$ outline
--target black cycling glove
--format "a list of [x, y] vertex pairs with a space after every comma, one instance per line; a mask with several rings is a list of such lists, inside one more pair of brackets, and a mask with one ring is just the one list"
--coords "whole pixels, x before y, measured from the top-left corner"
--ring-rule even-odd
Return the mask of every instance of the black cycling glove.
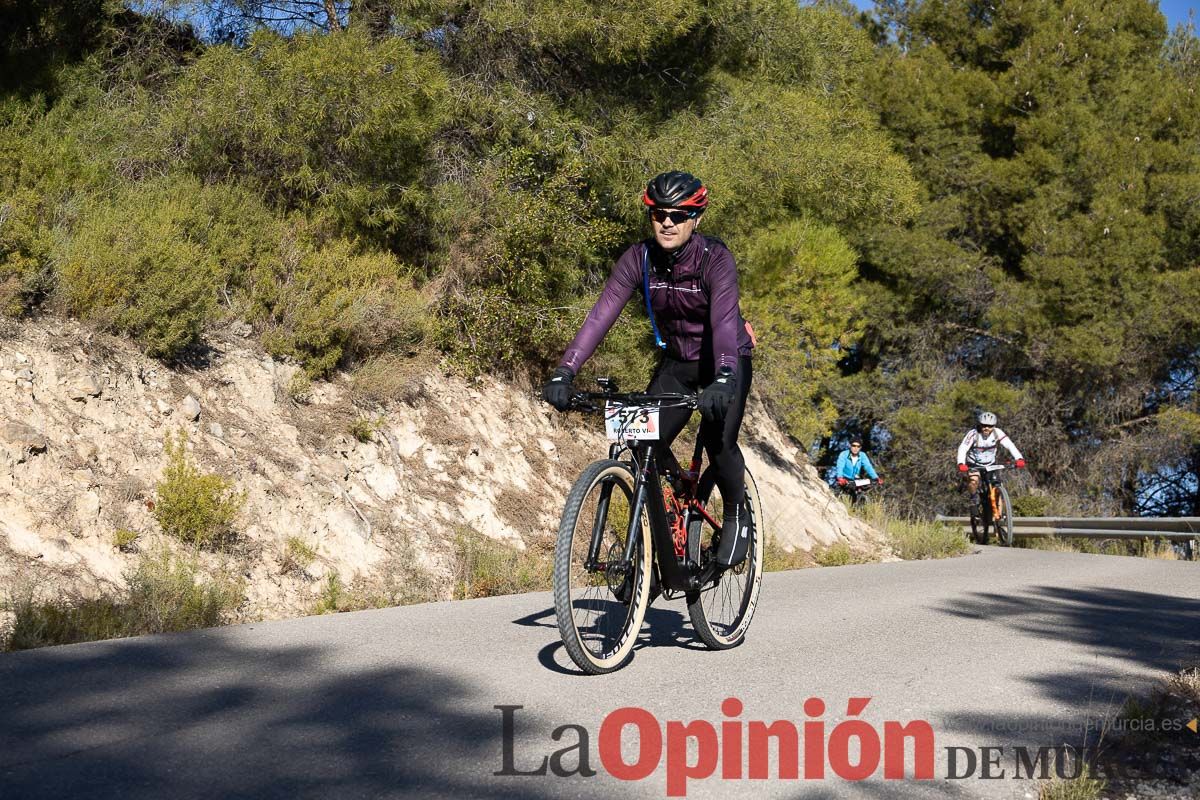
[[573, 382], [575, 375], [569, 368], [561, 366], [553, 371], [542, 392], [544, 400], [559, 411], [565, 411], [569, 407], [573, 391]]
[[733, 372], [726, 368], [722, 368], [717, 377], [700, 395], [698, 405], [704, 420], [715, 421], [723, 419], [731, 404], [735, 393], [735, 378]]

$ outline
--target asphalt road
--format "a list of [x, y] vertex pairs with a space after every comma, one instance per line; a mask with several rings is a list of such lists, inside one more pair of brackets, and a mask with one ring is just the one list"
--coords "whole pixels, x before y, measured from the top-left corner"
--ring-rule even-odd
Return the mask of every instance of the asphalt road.
[[[781, 780], [774, 755], [768, 780], [714, 776], [685, 783], [688, 797], [1037, 797], [1032, 782], [1012, 779], [1016, 746], [1081, 742], [1090, 723], [1111, 713], [1130, 691], [1143, 691], [1164, 673], [1200, 656], [1200, 568], [1196, 564], [983, 547], [977, 554], [947, 561], [891, 563], [768, 574], [747, 643], [731, 652], [709, 652], [693, 639], [682, 602], [655, 603], [634, 659], [619, 673], [594, 678], [576, 674], [559, 644], [549, 593], [353, 613], [0, 655], [0, 798], [103, 798], [650, 797], [666, 796], [668, 754], [646, 750], [659, 766], [639, 781], [613, 778], [599, 754], [601, 723], [623, 706], [645, 709], [665, 736], [681, 737], [683, 729], [666, 723], [702, 721], [747, 732], [751, 721], [823, 721], [830, 748], [850, 697], [872, 698], [860, 716], [879, 732], [890, 722], [928, 721], [935, 737], [935, 779], [924, 781], [883, 780], [881, 766], [867, 781], [845, 781], [828, 766], [824, 779]], [[562, 772], [577, 769], [582, 736], [593, 776], [497, 776], [505, 759], [501, 710], [513, 705], [512, 767], [532, 771], [546, 755], [575, 746], [556, 762]], [[1004, 747], [991, 771], [1006, 777], [947, 779], [947, 748]], [[621, 758], [638, 764], [638, 741], [628, 727]], [[720, 706], [727, 697], [739, 698], [744, 710], [727, 717]], [[805, 715], [804, 701], [824, 700], [826, 714]]]

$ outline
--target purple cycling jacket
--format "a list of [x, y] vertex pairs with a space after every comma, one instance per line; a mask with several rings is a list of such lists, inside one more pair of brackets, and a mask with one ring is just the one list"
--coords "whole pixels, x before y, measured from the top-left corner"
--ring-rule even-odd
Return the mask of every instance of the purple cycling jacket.
[[[650, 248], [650, 298], [656, 324], [667, 345], [667, 355], [682, 361], [711, 360], [715, 371], [725, 367], [736, 373], [739, 355], [750, 355], [754, 342], [749, 327], [740, 313], [735, 259], [726, 247], [695, 233], [675, 258], [663, 252], [652, 239], [632, 245], [618, 260], [599, 298], [559, 363], [577, 374], [581, 366], [594, 352], [632, 296], [643, 298], [643, 260]], [[711, 250], [702, 277], [700, 267], [706, 244]]]

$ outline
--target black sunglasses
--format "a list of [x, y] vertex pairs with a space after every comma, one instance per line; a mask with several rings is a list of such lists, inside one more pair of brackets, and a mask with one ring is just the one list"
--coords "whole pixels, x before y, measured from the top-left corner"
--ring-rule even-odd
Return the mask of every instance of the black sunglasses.
[[658, 208], [654, 208], [650, 210], [650, 216], [657, 222], [662, 223], [668, 218], [675, 224], [680, 224], [696, 216], [696, 212], [692, 211], [676, 210], [670, 210]]

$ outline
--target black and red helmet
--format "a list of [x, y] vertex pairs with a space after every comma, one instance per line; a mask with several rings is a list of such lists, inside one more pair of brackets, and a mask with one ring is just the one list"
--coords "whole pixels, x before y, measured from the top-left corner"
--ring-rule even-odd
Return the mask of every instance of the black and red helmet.
[[702, 211], [708, 206], [708, 191], [699, 179], [689, 173], [678, 171], [670, 171], [659, 174], [648, 183], [642, 199], [644, 204], [650, 208], [675, 208]]

